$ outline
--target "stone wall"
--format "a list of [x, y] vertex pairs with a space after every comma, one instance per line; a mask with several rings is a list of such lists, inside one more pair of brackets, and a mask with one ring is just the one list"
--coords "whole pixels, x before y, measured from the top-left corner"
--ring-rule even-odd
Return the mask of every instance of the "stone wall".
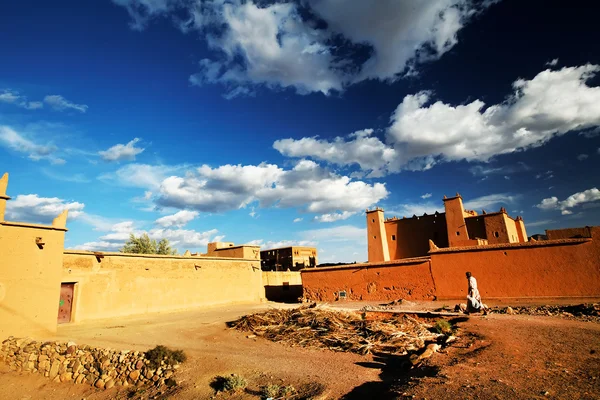
[[85, 345], [79, 346], [72, 342], [67, 343], [55, 342], [39, 342], [33, 341], [28, 338], [10, 338], [2, 342], [2, 347], [0, 351], [0, 362], [4, 362], [12, 371], [38, 373], [56, 382], [66, 382], [91, 385], [101, 389], [109, 389], [115, 386], [134, 386], [150, 385], [161, 386], [171, 377], [179, 367], [179, 363], [162, 360], [157, 368], [148, 360], [143, 352], [123, 351], [92, 347]]

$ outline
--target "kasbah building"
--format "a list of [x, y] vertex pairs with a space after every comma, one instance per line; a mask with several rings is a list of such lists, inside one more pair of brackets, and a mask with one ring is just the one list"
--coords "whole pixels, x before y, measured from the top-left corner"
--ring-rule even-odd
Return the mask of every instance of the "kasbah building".
[[57, 216], [51, 225], [45, 225], [6, 221], [4, 217], [7, 202], [8, 174], [4, 174], [0, 183], [0, 336], [48, 335], [56, 332], [57, 324], [162, 312], [168, 312], [239, 303], [260, 303], [268, 300], [294, 302], [299, 299], [319, 301], [354, 300], [429, 300], [464, 299], [466, 295], [464, 271], [471, 271], [478, 279], [482, 296], [486, 299], [563, 297], [582, 298], [600, 297], [600, 227], [587, 227], [546, 231], [547, 240], [528, 240], [523, 218], [509, 216], [504, 208], [490, 213], [464, 210], [461, 195], [443, 199], [445, 212], [399, 219], [385, 219], [383, 209], [366, 210], [368, 263], [316, 268], [317, 260], [316, 248], [297, 248], [261, 250], [259, 246], [210, 243], [206, 254], [192, 254], [188, 251], [182, 256], [96, 252], [64, 249], [67, 211]]

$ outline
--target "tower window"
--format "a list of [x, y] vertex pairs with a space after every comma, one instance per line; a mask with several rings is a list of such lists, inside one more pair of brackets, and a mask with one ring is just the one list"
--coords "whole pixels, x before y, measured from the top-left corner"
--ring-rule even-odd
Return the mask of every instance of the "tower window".
[[460, 236], [460, 232], [458, 230], [456, 233], [456, 236]]
[[375, 221], [375, 219], [372, 219], [373, 224]]
[[499, 234], [497, 231], [495, 233], [494, 231], [494, 235], [497, 239], [499, 236]]
[[396, 236], [394, 235], [391, 236], [391, 237], [394, 242], [396, 240]]
[[374, 234], [373, 238], [376, 239], [377, 238]]

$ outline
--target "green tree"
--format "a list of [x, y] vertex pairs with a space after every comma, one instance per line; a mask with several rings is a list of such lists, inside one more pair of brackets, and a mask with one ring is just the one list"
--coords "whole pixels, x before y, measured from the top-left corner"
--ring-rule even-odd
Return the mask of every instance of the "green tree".
[[130, 234], [130, 238], [120, 250], [120, 251], [124, 253], [147, 254], [176, 255], [177, 253], [176, 249], [172, 249], [168, 240], [163, 238], [157, 243], [156, 239], [152, 239], [145, 233], [138, 237], [133, 234]]

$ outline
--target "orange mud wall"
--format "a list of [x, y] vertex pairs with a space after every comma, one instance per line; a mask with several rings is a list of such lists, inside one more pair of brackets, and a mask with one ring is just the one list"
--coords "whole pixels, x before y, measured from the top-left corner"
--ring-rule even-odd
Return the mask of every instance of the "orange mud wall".
[[385, 222], [385, 226], [387, 235], [387, 241], [389, 248], [390, 260], [426, 256], [429, 250], [429, 240], [432, 240], [438, 247], [448, 247], [448, 241], [446, 221], [444, 214], [434, 214], [418, 217], [406, 218], [395, 220], [389, 220]]
[[356, 264], [340, 267], [306, 269], [301, 271], [304, 298], [316, 301], [336, 301], [339, 291], [346, 291], [348, 300], [379, 301], [389, 301], [399, 299], [413, 299], [418, 300], [423, 299], [434, 300], [435, 289], [430, 270], [430, 264], [427, 258], [415, 260], [402, 260], [379, 264]]
[[465, 272], [469, 271], [476, 277], [482, 298], [516, 298], [551, 297], [600, 297], [600, 229], [597, 228], [595, 240], [578, 239], [547, 242], [542, 241], [523, 244], [514, 244], [466, 249], [439, 249], [431, 253], [432, 272], [436, 287], [437, 299], [456, 299], [466, 297], [467, 287]]
[[108, 318], [157, 312], [165, 312], [183, 310], [206, 306], [259, 302], [264, 299], [264, 290], [259, 260], [207, 257], [196, 257], [109, 253], [95, 253], [71, 250], [65, 250], [61, 281], [75, 283], [73, 307], [70, 321], [75, 322], [94, 319]]

